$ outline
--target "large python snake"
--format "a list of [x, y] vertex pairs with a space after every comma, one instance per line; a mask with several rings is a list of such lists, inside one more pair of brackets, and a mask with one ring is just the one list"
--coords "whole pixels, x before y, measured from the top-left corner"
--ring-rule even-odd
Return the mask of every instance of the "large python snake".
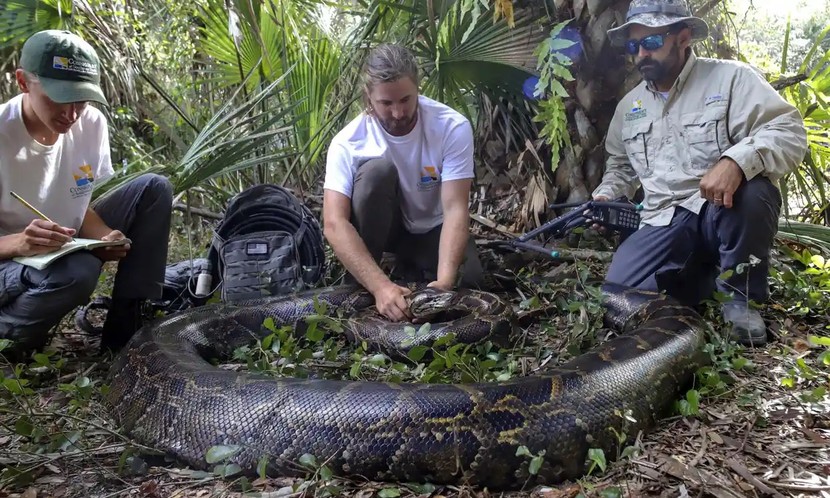
[[[614, 431], [633, 435], [653, 427], [693, 378], [694, 372], [708, 360], [702, 352], [707, 326], [696, 312], [667, 297], [605, 284], [603, 291], [606, 323], [622, 333], [598, 347], [540, 375], [491, 384], [410, 384], [269, 377], [253, 373], [238, 373], [214, 367], [207, 359], [229, 357], [235, 348], [270, 333], [261, 326], [266, 317], [290, 326], [314, 310], [314, 298], [327, 303], [331, 311], [351, 313], [371, 306], [371, 298], [351, 288], [316, 289], [296, 296], [260, 300], [234, 305], [209, 305], [172, 315], [140, 330], [116, 359], [110, 370], [107, 401], [115, 421], [140, 443], [156, 448], [198, 469], [208, 469], [205, 452], [214, 445], [228, 445], [240, 448], [229, 460], [252, 473], [263, 455], [268, 457], [268, 475], [298, 475], [303, 472], [297, 463], [303, 454], [310, 453], [338, 474], [404, 482], [463, 483], [506, 489], [537, 483], [554, 483], [583, 475], [589, 448], [601, 448], [610, 459], [620, 447]], [[510, 329], [510, 309], [491, 294], [469, 293], [485, 310], [432, 326], [426, 342], [451, 329], [462, 340], [481, 340]], [[401, 330], [384, 332], [369, 320], [351, 332], [355, 339], [373, 341], [380, 348], [402, 343]], [[522, 444], [534, 455], [543, 455], [543, 464], [534, 475], [529, 472], [530, 457], [515, 454]]]

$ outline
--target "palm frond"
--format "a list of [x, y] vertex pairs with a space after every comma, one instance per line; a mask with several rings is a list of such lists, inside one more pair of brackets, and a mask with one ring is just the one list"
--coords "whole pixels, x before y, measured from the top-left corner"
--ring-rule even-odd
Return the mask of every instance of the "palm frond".
[[233, 172], [282, 160], [292, 155], [293, 151], [287, 147], [287, 136], [291, 130], [296, 110], [294, 105], [260, 111], [260, 106], [284, 88], [286, 78], [282, 76], [239, 104], [237, 100], [245, 85], [240, 85], [234, 94], [205, 125], [179, 163], [174, 174], [174, 185], [177, 192], [190, 188], [202, 182]]

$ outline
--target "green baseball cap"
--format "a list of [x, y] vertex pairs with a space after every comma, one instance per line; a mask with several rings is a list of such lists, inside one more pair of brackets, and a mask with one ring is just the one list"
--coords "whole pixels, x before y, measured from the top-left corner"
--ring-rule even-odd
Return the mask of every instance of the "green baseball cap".
[[93, 47], [76, 35], [67, 31], [55, 30], [45, 30], [34, 34], [24, 43], [20, 58], [20, 67], [24, 70], [37, 75], [45, 93], [53, 101], [59, 103], [68, 103], [92, 101], [107, 105], [108, 103], [100, 87], [100, 62]]

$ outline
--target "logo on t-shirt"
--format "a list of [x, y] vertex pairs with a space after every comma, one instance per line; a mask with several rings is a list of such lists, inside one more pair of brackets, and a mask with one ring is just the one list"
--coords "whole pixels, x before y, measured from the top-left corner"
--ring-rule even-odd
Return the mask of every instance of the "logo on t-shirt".
[[75, 186], [69, 189], [73, 199], [89, 194], [93, 188], [94, 178], [91, 165], [86, 164], [81, 166], [72, 174], [75, 182]]
[[440, 177], [436, 167], [432, 166], [423, 166], [420, 179], [418, 186], [418, 191], [430, 191], [437, 187], [440, 183]]

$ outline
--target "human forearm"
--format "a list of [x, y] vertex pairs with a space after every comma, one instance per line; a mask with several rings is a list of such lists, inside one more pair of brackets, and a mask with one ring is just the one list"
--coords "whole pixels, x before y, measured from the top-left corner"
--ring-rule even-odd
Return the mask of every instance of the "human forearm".
[[11, 259], [20, 255], [20, 240], [19, 234], [13, 234], [0, 237], [0, 260]]
[[94, 210], [88, 208], [83, 221], [78, 236], [82, 238], [94, 239], [98, 240], [109, 234], [113, 231]]
[[450, 288], [455, 285], [459, 268], [462, 262], [469, 235], [469, 214], [467, 209], [456, 208], [452, 211], [444, 213], [444, 220], [440, 237], [437, 273], [437, 281]]
[[327, 224], [325, 228], [325, 235], [337, 258], [344, 266], [357, 280], [364, 287], [370, 292], [375, 294], [385, 285], [392, 283], [374, 260], [352, 223], [344, 222]]

